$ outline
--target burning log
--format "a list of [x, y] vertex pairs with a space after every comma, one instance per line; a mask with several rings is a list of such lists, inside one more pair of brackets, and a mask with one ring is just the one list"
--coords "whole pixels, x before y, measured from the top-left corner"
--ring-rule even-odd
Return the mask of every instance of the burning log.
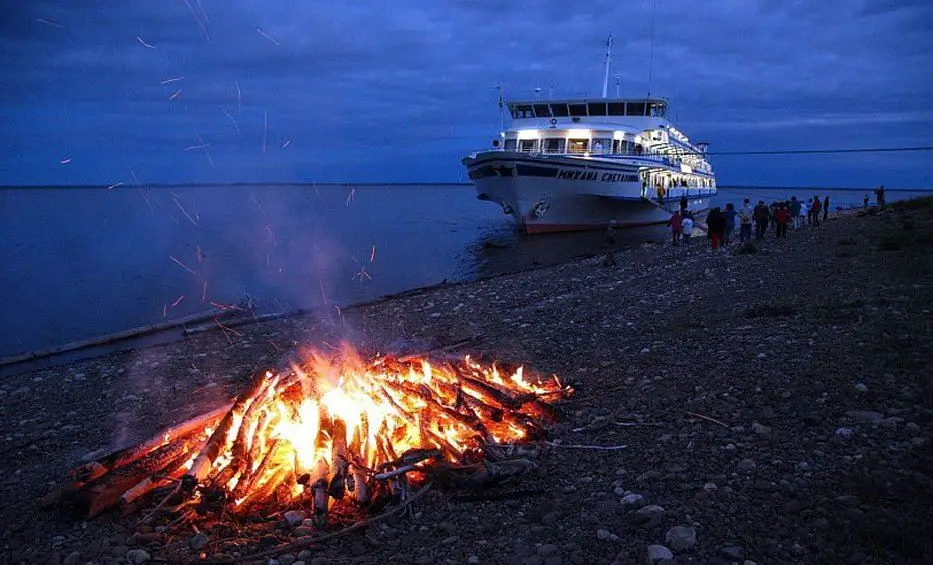
[[[170, 500], [183, 506], [166, 506], [162, 513], [185, 509], [181, 520], [206, 513], [220, 515], [225, 508], [239, 515], [252, 510], [264, 516], [279, 513], [283, 507], [310, 509], [316, 526], [325, 527], [335, 505], [352, 502], [371, 511], [389, 502], [403, 500], [428, 477], [451, 484], [471, 486], [503, 482], [536, 468], [533, 451], [514, 444], [542, 436], [554, 410], [541, 398], [557, 399], [571, 391], [556, 381], [536, 384], [525, 380], [519, 368], [506, 375], [494, 366], [485, 367], [468, 358], [456, 365], [381, 358], [367, 364], [348, 355], [339, 360], [319, 356], [309, 364], [278, 375], [267, 372], [255, 375], [231, 405], [180, 424], [154, 439], [78, 469], [75, 475], [91, 479], [78, 485], [77, 497], [93, 516], [118, 503], [125, 508], [138, 505], [150, 494], [177, 485], [147, 519]], [[341, 506], [333, 516], [345, 516]]]
[[137, 461], [153, 451], [175, 440], [183, 439], [212, 425], [230, 410], [231, 404], [227, 404], [207, 413], [191, 418], [164, 431], [151, 439], [139, 444], [118, 450], [100, 459], [81, 466], [74, 470], [72, 474], [75, 481], [72, 487], [77, 488], [98, 478], [115, 469], [128, 465]]
[[271, 372], [256, 374], [246, 389], [240, 395], [227, 412], [193, 463], [191, 468], [182, 479], [182, 488], [189, 493], [206, 477], [218, 456], [230, 440], [231, 433], [235, 434], [249, 405], [264, 388], [273, 376]]

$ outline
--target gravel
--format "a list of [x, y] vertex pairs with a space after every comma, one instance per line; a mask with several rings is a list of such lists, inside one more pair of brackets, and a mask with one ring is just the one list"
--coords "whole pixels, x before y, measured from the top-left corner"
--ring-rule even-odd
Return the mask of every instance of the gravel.
[[[193, 530], [137, 532], [136, 520], [107, 516], [84, 523], [40, 508], [39, 499], [88, 453], [145, 439], [166, 426], [225, 403], [254, 372], [281, 363], [294, 345], [349, 340], [365, 352], [414, 350], [477, 338], [463, 351], [518, 363], [574, 381], [578, 392], [560, 407], [562, 418], [550, 434], [568, 444], [629, 446], [622, 451], [552, 450], [541, 459], [542, 474], [522, 487], [535, 494], [490, 501], [461, 501], [451, 492], [436, 488], [414, 506], [415, 514], [290, 556], [307, 563], [645, 563], [651, 545], [659, 558], [686, 563], [922, 563], [933, 551], [933, 533], [927, 525], [933, 501], [933, 359], [928, 321], [933, 300], [933, 260], [927, 252], [933, 231], [927, 209], [863, 217], [847, 216], [790, 234], [786, 240], [765, 239], [754, 255], [704, 249], [700, 239], [689, 249], [658, 245], [617, 253], [617, 267], [601, 267], [599, 257], [470, 283], [431, 288], [320, 317], [297, 317], [237, 328], [242, 337], [206, 332], [183, 342], [120, 353], [10, 377], [0, 383], [0, 563], [60, 563], [78, 552], [81, 562], [146, 562], [171, 551], [195, 557], [188, 545]], [[208, 556], [248, 554], [262, 538], [271, 545], [293, 539], [296, 529], [233, 533], [219, 525], [209, 532]], [[681, 552], [666, 537], [679, 526], [700, 532], [698, 543]], [[658, 426], [615, 426], [621, 421], [651, 423]]]

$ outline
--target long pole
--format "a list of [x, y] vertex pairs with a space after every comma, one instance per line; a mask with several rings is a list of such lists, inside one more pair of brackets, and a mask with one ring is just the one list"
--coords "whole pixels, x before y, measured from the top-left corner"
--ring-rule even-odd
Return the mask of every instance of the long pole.
[[651, 26], [650, 34], [649, 57], [648, 82], [648, 96], [650, 99], [651, 91], [652, 74], [653, 62], [653, 50], [655, 27], [655, 21], [657, 4], [657, 0], [654, 0], [653, 6]]
[[608, 93], [608, 88], [610, 68], [611, 58], [611, 54], [612, 38], [611, 33], [607, 40], [607, 50], [605, 64], [605, 69], [603, 86], [602, 91], [602, 98], [606, 100]]

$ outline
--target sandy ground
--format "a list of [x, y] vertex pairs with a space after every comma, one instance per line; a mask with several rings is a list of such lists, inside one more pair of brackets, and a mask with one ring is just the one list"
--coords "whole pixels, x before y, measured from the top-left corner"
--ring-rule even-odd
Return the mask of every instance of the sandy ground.
[[[933, 211], [915, 203], [910, 209], [863, 217], [847, 216], [790, 234], [787, 240], [766, 239], [755, 254], [708, 250], [701, 239], [689, 248], [654, 245], [619, 253], [614, 268], [594, 259], [421, 292], [347, 311], [330, 319], [294, 318], [238, 328], [239, 334], [208, 333], [177, 343], [109, 356], [6, 378], [0, 386], [0, 454], [0, 563], [117, 563], [184, 552], [193, 530], [139, 532], [134, 521], [108, 515], [89, 522], [74, 521], [39, 507], [39, 499], [88, 452], [145, 439], [160, 429], [227, 401], [253, 372], [280, 364], [303, 347], [347, 339], [368, 353], [448, 344], [479, 336], [466, 350], [574, 379], [579, 390], [561, 406], [562, 419], [550, 436], [569, 444], [629, 446], [617, 451], [554, 449], [543, 459], [543, 473], [527, 480], [540, 493], [510, 500], [470, 501], [438, 489], [417, 503], [415, 518], [394, 520], [303, 553], [278, 556], [279, 565], [338, 563], [643, 563], [652, 549], [662, 563], [924, 563], [933, 552], [933, 535], [927, 524], [933, 504], [931, 430], [933, 426], [933, 378], [930, 333]], [[258, 543], [245, 532], [234, 538], [209, 530], [208, 556], [246, 554]], [[660, 425], [622, 427], [622, 421]], [[281, 531], [278, 540], [293, 539], [293, 533]]]

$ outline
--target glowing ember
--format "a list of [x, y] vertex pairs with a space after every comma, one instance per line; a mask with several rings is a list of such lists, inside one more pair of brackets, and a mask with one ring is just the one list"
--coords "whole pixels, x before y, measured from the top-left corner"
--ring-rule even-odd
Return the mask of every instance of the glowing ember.
[[[178, 485], [174, 491], [238, 511], [268, 503], [313, 509], [316, 518], [325, 517], [331, 505], [349, 495], [357, 503], [369, 504], [380, 490], [394, 496], [407, 488], [408, 472], [416, 482], [431, 468], [463, 470], [488, 456], [487, 448], [501, 454], [504, 446], [538, 438], [553, 415], [549, 402], [571, 392], [554, 377], [544, 380], [526, 378], [521, 368], [506, 371], [468, 358], [432, 363], [424, 359], [379, 358], [366, 363], [347, 350], [335, 360], [313, 352], [308, 363], [277, 375], [269, 372], [255, 377], [234, 403], [157, 435], [156, 439], [78, 469], [75, 491], [109, 492], [103, 502], [96, 497], [90, 515], [100, 511], [117, 496], [124, 505], [128, 488], [136, 500], [150, 485], [127, 481], [114, 485], [111, 475], [122, 468], [122, 476], [132, 476], [135, 466], [141, 466], [153, 488], [163, 484]], [[480, 466], [489, 475], [494, 469]], [[531, 464], [522, 459], [521, 469]]]

